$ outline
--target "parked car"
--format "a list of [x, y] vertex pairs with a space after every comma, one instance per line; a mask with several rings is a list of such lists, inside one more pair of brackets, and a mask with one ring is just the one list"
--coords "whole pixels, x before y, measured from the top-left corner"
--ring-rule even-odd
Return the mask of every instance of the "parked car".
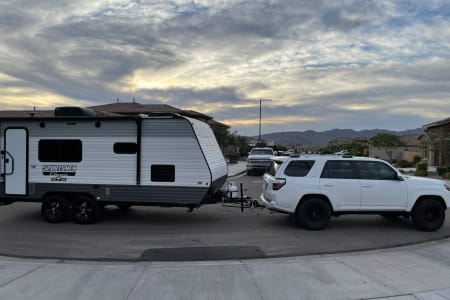
[[356, 213], [379, 214], [386, 217], [395, 218], [401, 216], [411, 219], [418, 229], [426, 231], [434, 231], [439, 229], [445, 221], [445, 212], [450, 204], [450, 188], [448, 184], [439, 180], [403, 175], [390, 164], [382, 160], [372, 158], [360, 157], [326, 155], [305, 155], [298, 158], [292, 157], [278, 157], [273, 160], [268, 170], [264, 175], [263, 188], [261, 200], [266, 207], [272, 210], [291, 214], [298, 224], [307, 229], [317, 230], [325, 228], [329, 224], [331, 216]]
[[342, 150], [337, 152], [333, 153], [336, 155], [349, 155], [349, 151], [347, 150]]
[[267, 147], [255, 147], [257, 148], [252, 148], [247, 159], [247, 163], [246, 168], [247, 175], [251, 175], [257, 172], [263, 173], [270, 166], [271, 162], [271, 158], [274, 154], [273, 148]]

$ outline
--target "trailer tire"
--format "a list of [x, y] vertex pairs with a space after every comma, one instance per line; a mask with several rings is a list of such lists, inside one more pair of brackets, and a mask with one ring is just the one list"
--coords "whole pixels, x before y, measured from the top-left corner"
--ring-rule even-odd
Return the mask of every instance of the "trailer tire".
[[41, 213], [43, 217], [47, 222], [52, 223], [60, 223], [65, 221], [69, 218], [70, 212], [70, 205], [66, 198], [61, 195], [53, 194], [45, 197], [42, 203], [41, 208]]
[[81, 195], [76, 198], [73, 203], [72, 210], [72, 216], [75, 222], [82, 224], [89, 224], [93, 223], [98, 220], [101, 213], [101, 208], [98, 202], [94, 200], [91, 196], [87, 195]]

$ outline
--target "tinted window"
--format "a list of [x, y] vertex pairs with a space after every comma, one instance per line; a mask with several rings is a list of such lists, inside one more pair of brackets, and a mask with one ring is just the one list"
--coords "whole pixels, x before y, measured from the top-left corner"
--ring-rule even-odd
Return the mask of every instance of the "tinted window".
[[352, 162], [348, 161], [328, 161], [325, 166], [321, 176], [323, 178], [347, 179], [353, 179], [355, 178], [353, 170], [353, 166]]
[[135, 143], [115, 143], [113, 149], [114, 149], [114, 153], [119, 154], [136, 154], [137, 152], [137, 144]]
[[361, 179], [384, 180], [392, 180], [397, 178], [397, 174], [392, 168], [385, 164], [380, 162], [356, 162], [359, 174]]
[[314, 163], [314, 161], [293, 161], [289, 163], [284, 172], [287, 176], [299, 177], [303, 177], [307, 175]]
[[80, 162], [82, 159], [82, 142], [79, 140], [40, 140], [38, 148], [38, 155], [39, 161], [44, 162]]
[[156, 182], [174, 182], [175, 180], [175, 166], [173, 165], [152, 165], [151, 168], [151, 181]]

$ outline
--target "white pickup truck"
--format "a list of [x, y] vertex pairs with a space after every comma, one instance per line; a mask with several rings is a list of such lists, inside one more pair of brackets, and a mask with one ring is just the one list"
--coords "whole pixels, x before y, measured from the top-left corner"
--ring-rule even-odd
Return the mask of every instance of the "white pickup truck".
[[273, 149], [269, 147], [258, 147], [256, 148], [252, 148], [247, 159], [247, 163], [246, 168], [247, 175], [251, 175], [258, 172], [263, 173], [267, 170], [271, 163], [271, 158], [274, 154]]
[[298, 158], [274, 157], [271, 166], [264, 175], [263, 191], [261, 198], [264, 205], [269, 209], [291, 214], [299, 225], [307, 229], [317, 230], [327, 227], [331, 217], [346, 214], [379, 214], [385, 217], [392, 218], [400, 217], [411, 218], [416, 227], [425, 231], [434, 231], [439, 229], [445, 221], [446, 211], [450, 204], [450, 187], [448, 183], [440, 180], [403, 175], [387, 162], [378, 159], [337, 155], [322, 156], [316, 155], [306, 155]]

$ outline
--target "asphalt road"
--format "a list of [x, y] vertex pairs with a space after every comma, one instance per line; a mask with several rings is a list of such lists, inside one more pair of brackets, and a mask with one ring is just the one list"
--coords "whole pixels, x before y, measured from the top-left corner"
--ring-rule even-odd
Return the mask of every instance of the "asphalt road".
[[[265, 209], [248, 209], [241, 213], [239, 208], [221, 206], [222, 204], [206, 205], [191, 213], [181, 208], [133, 207], [128, 211], [121, 211], [112, 206], [106, 207], [101, 221], [92, 225], [81, 225], [70, 222], [59, 224], [50, 224], [45, 222], [40, 215], [40, 205], [29, 203], [15, 203], [11, 205], [0, 207], [0, 255], [23, 257], [136, 261], [224, 259], [261, 258], [344, 252], [360, 250], [385, 248], [422, 242], [450, 237], [450, 216], [447, 212], [447, 221], [439, 231], [430, 233], [416, 230], [410, 221], [402, 219], [391, 221], [378, 216], [344, 216], [333, 218], [328, 229], [321, 231], [306, 231], [295, 226], [286, 214], [272, 213]], [[259, 176], [242, 176], [229, 180], [244, 184], [245, 194], [255, 198], [259, 196], [262, 180]]]

